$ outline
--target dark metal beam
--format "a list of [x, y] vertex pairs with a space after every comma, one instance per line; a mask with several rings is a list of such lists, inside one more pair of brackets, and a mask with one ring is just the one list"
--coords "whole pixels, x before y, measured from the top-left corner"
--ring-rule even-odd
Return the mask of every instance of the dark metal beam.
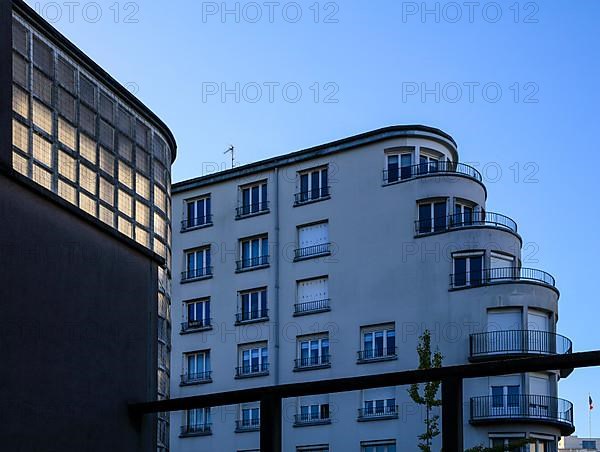
[[270, 395], [265, 395], [260, 402], [260, 452], [282, 452], [282, 399], [276, 396]]
[[267, 395], [282, 398], [353, 391], [379, 387], [396, 386], [433, 381], [440, 381], [451, 378], [472, 378], [549, 370], [558, 370], [600, 366], [600, 350], [562, 355], [522, 358], [472, 364], [450, 366], [434, 369], [416, 370], [306, 382], [255, 388], [150, 402], [134, 403], [129, 406], [132, 412], [137, 414], [171, 411], [186, 410], [196, 408], [221, 406], [262, 400]]
[[442, 380], [442, 450], [447, 451], [463, 451], [463, 379], [456, 377], [453, 377]]

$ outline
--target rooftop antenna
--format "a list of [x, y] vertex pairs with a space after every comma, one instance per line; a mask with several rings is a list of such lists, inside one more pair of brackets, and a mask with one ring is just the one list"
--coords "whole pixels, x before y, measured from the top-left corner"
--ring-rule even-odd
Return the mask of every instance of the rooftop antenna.
[[224, 154], [231, 153], [231, 168], [234, 168], [235, 156], [235, 147], [232, 145], [230, 145], [228, 149], [224, 152]]

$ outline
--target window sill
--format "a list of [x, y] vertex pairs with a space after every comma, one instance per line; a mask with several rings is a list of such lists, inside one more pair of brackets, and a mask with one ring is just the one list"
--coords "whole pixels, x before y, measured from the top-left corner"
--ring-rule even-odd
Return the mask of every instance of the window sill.
[[207, 275], [194, 278], [181, 279], [180, 283], [183, 284], [191, 283], [205, 280], [213, 278], [213, 275], [211, 274], [209, 275]]
[[208, 378], [208, 379], [193, 381], [185, 382], [181, 382], [179, 385], [180, 387], [191, 386], [206, 384], [212, 383], [213, 382], [212, 378]]
[[244, 214], [236, 215], [235, 218], [236, 221], [245, 219], [259, 216], [268, 214], [270, 213], [270, 209], [266, 209], [261, 211]]
[[260, 323], [269, 321], [269, 317], [267, 315], [266, 317], [262, 317], [254, 319], [250, 319], [246, 320], [236, 321], [234, 325], [236, 326], [240, 326], [250, 324]]
[[327, 195], [319, 198], [306, 200], [307, 201], [295, 201], [293, 207], [298, 207], [323, 201], [331, 199], [331, 195]]
[[259, 432], [260, 430], [260, 426], [254, 426], [250, 427], [242, 428], [237, 428], [235, 429], [235, 433], [240, 433], [255, 432]]
[[331, 368], [331, 363], [326, 363], [328, 364], [323, 364], [307, 366], [298, 367], [294, 367], [293, 372], [299, 372], [317, 370], [329, 368]]
[[264, 264], [260, 265], [249, 267], [244, 268], [236, 269], [235, 273], [242, 273], [269, 268], [270, 266], [270, 264]]
[[368, 364], [373, 363], [390, 361], [397, 360], [399, 356], [395, 355], [389, 355], [391, 356], [374, 357], [376, 358], [361, 359], [357, 360], [357, 364]]
[[213, 325], [207, 325], [207, 326], [195, 328], [190, 328], [183, 330], [185, 329], [180, 330], [180, 335], [192, 334], [195, 333], [212, 330], [213, 329]]
[[251, 378], [268, 376], [269, 375], [269, 371], [266, 371], [262, 372], [251, 373], [247, 374], [237, 375], [233, 378], [240, 380], [238, 379], [246, 379]]
[[189, 227], [186, 228], [182, 227], [180, 231], [182, 233], [184, 233], [201, 229], [205, 229], [206, 228], [211, 227], [215, 224], [212, 222], [208, 223], [207, 223], [200, 225]]
[[326, 307], [328, 308], [323, 308], [319, 309], [296, 312], [293, 313], [293, 317], [297, 317], [309, 315], [322, 313], [331, 311], [331, 307]]
[[179, 435], [179, 438], [197, 437], [204, 436], [209, 436], [213, 434], [211, 429], [211, 431], [207, 431], [188, 433], [183, 433]]
[[398, 413], [393, 413], [395, 414], [376, 415], [363, 417], [358, 417], [357, 420], [359, 422], [365, 422], [376, 421], [387, 420], [398, 419], [399, 417]]
[[327, 425], [332, 423], [332, 419], [321, 419], [319, 420], [315, 420], [303, 422], [295, 422], [293, 423], [293, 427], [297, 428], [302, 427], [306, 427], [322, 425]]
[[305, 260], [316, 259], [322, 257], [330, 256], [332, 254], [331, 251], [321, 253], [313, 254], [307, 256], [297, 257], [294, 258], [294, 262], [305, 261]]

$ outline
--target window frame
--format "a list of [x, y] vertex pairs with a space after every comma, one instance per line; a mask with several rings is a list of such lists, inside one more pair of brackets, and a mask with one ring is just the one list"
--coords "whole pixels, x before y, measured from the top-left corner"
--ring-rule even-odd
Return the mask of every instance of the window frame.
[[[295, 205], [299, 205], [322, 200], [329, 199], [331, 195], [329, 183], [329, 164], [322, 165], [298, 171], [297, 174], [297, 190], [295, 202]], [[316, 189], [314, 186], [317, 181], [319, 186]], [[306, 179], [306, 184], [303, 183], [305, 177]]]

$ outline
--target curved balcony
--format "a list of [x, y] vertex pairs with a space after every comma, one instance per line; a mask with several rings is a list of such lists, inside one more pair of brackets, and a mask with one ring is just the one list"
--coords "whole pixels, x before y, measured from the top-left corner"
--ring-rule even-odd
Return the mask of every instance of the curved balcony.
[[484, 424], [528, 422], [548, 424], [558, 427], [563, 435], [568, 435], [574, 432], [573, 413], [573, 404], [566, 400], [544, 395], [507, 395], [503, 396], [483, 396], [470, 398], [470, 423], [475, 424]]
[[460, 288], [478, 287], [498, 283], [509, 283], [528, 282], [540, 284], [556, 289], [555, 280], [553, 276], [546, 272], [538, 269], [510, 267], [501, 267], [468, 272], [456, 273], [450, 275], [450, 286], [455, 289]]
[[506, 230], [513, 233], [517, 234], [517, 225], [515, 221], [509, 217], [498, 213], [481, 211], [479, 212], [465, 213], [449, 215], [444, 217], [420, 219], [415, 221], [415, 230], [417, 235], [421, 235], [433, 233], [444, 232], [457, 229], [473, 227], [489, 227]]
[[454, 175], [465, 176], [476, 180], [481, 183], [484, 182], [481, 173], [473, 167], [462, 163], [458, 163], [447, 161], [434, 162], [418, 164], [410, 166], [390, 167], [383, 171], [383, 183], [388, 184], [411, 179], [418, 177], [441, 175]]
[[511, 357], [523, 355], [547, 355], [568, 354], [572, 353], [572, 343], [570, 339], [558, 334], [544, 331], [534, 330], [504, 330], [500, 331], [495, 331], [471, 334], [470, 337], [470, 361], [493, 359], [497, 357]]

